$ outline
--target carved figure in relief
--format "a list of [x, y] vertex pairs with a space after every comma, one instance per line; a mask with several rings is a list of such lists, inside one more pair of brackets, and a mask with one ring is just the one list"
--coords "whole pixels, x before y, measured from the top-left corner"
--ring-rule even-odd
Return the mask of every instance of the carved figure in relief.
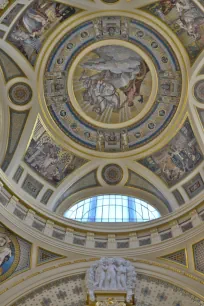
[[122, 290], [127, 292], [126, 301], [130, 302], [134, 294], [134, 290], [136, 285], [136, 273], [134, 268], [130, 262], [121, 258], [101, 258], [98, 262], [94, 263], [89, 269], [86, 274], [86, 283], [90, 298], [93, 302], [95, 299], [95, 293], [94, 295], [95, 290], [107, 290], [105, 291], [114, 290]]
[[111, 289], [115, 289], [116, 287], [116, 266], [114, 265], [114, 261], [113, 259], [109, 261], [106, 275], [106, 281], [105, 281], [107, 289], [109, 287]]
[[104, 261], [102, 257], [101, 262], [101, 264], [96, 268], [95, 277], [95, 286], [99, 286], [97, 287], [102, 288], [104, 287], [104, 284], [106, 276], [107, 266], [106, 266]]
[[127, 273], [127, 269], [125, 265], [125, 262], [121, 261], [121, 262], [118, 268], [116, 268], [117, 270], [117, 281], [118, 287], [123, 288], [123, 289], [126, 288]]

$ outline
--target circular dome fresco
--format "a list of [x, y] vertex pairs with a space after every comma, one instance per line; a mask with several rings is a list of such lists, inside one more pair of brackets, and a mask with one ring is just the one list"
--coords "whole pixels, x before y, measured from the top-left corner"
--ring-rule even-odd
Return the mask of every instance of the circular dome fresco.
[[[64, 139], [65, 133], [68, 144], [82, 151], [86, 147], [91, 155], [93, 151], [106, 153], [135, 152], [144, 145], [151, 144], [163, 131], [167, 132], [167, 127], [179, 118], [184, 114], [185, 94], [183, 73], [185, 65], [179, 50], [167, 36], [164, 38], [155, 27], [149, 26], [144, 18], [134, 18], [127, 16], [106, 16], [91, 18], [86, 18], [73, 27], [61, 31], [61, 38], [50, 46], [43, 61], [43, 83], [39, 77], [41, 89], [41, 105], [48, 121], [52, 119], [58, 127], [57, 132]], [[55, 126], [50, 123], [50, 127], [55, 134]], [[173, 130], [170, 137], [173, 137]]]

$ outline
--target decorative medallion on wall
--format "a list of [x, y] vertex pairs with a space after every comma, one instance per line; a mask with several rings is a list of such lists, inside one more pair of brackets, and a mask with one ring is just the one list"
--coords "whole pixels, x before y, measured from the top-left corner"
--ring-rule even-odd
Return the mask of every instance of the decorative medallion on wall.
[[[74, 73], [74, 80], [73, 85], [75, 100], [79, 107], [85, 114], [90, 119], [97, 125], [98, 121], [104, 124], [111, 124], [127, 122], [142, 112], [142, 111], [146, 105], [152, 90], [152, 75], [144, 59], [134, 50], [123, 46], [109, 44], [111, 45], [102, 46], [88, 51], [76, 65]], [[130, 93], [134, 90], [134, 86], [137, 92], [133, 98]]]
[[32, 95], [32, 91], [29, 85], [25, 83], [20, 82], [20, 83], [13, 84], [9, 90], [9, 96], [11, 101], [15, 104], [20, 105], [24, 105], [31, 101]]
[[30, 267], [31, 245], [30, 243], [23, 239], [17, 236], [8, 230], [0, 223], [0, 283], [5, 280], [13, 274], [21, 271], [22, 272], [26, 270]]
[[102, 171], [102, 177], [105, 182], [110, 185], [115, 185], [119, 183], [122, 180], [123, 176], [123, 171], [121, 167], [119, 165], [115, 164], [112, 164], [105, 166]]
[[197, 82], [194, 87], [194, 95], [197, 100], [198, 101], [202, 103], [204, 103], [204, 80], [201, 80]]
[[19, 260], [20, 250], [18, 242], [15, 236], [14, 236], [9, 232], [7, 232], [5, 228], [1, 227], [0, 228], [0, 282], [4, 280], [10, 276], [15, 270], [18, 264]]
[[44, 96], [41, 96], [43, 109], [49, 113], [60, 129], [74, 142], [92, 150], [107, 152], [119, 152], [130, 151], [150, 142], [162, 132], [174, 117], [182, 95], [182, 78], [180, 64], [175, 53], [165, 38], [159, 33], [144, 22], [124, 16], [102, 16], [82, 23], [63, 36], [61, 40], [53, 47], [45, 67], [43, 84], [39, 81], [39, 85], [44, 84]]

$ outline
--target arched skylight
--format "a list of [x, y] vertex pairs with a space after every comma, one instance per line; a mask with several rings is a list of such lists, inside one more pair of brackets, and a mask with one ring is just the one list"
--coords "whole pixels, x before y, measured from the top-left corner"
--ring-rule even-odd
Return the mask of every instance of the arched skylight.
[[99, 196], [91, 197], [76, 204], [64, 213], [64, 217], [72, 219], [83, 222], [143, 222], [152, 220], [160, 217], [160, 213], [153, 207], [149, 204], [139, 199], [127, 196], [117, 195], [101, 195]]

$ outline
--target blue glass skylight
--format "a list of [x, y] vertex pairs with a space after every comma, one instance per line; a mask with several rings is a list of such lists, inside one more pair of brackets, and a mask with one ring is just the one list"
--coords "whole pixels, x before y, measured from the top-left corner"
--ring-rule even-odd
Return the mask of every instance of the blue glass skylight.
[[153, 207], [149, 204], [139, 199], [127, 196], [119, 195], [101, 195], [99, 196], [91, 197], [76, 204], [69, 209], [64, 213], [64, 217], [72, 219], [83, 222], [143, 222], [152, 220], [160, 217], [160, 213]]

